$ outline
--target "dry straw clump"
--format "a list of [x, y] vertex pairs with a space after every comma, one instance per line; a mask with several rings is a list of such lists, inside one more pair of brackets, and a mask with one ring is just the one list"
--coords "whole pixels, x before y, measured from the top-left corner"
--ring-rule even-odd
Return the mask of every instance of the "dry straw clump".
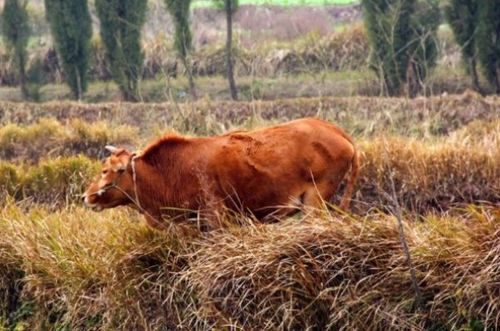
[[28, 213], [9, 203], [0, 213], [0, 264], [4, 267], [0, 282], [0, 291], [14, 283], [18, 284], [17, 301], [11, 308], [30, 307], [23, 319], [10, 321], [32, 329], [63, 328], [78, 330], [142, 329], [147, 330], [182, 329], [201, 330], [235, 328], [258, 330], [336, 329], [407, 330], [436, 328], [457, 329], [478, 325], [486, 329], [500, 328], [500, 259], [500, 214], [494, 209], [472, 207], [443, 216], [430, 216], [423, 222], [414, 222], [410, 215], [406, 220], [406, 233], [424, 300], [421, 312], [413, 309], [414, 297], [394, 217], [375, 213], [362, 218], [325, 215], [319, 218], [285, 220], [280, 224], [237, 227], [202, 235], [194, 231], [189, 234], [173, 231], [157, 232], [135, 222], [137, 215], [114, 211], [98, 214], [78, 208], [69, 208], [53, 214], [34, 206]]
[[29, 329], [114, 330], [170, 329], [180, 325], [184, 313], [194, 299], [177, 274], [187, 266], [186, 255], [190, 241], [186, 235], [181, 239], [170, 232], [158, 232], [136, 222], [137, 215], [115, 211], [98, 214], [79, 208], [68, 208], [55, 213], [32, 204], [26, 214], [13, 204], [7, 204], [0, 213], [0, 230], [5, 235], [0, 238], [0, 265], [5, 266], [0, 275], [0, 292], [17, 283], [19, 291], [10, 295], [18, 304], [9, 306], [11, 310], [0, 310], [0, 315], [15, 316], [16, 309], [22, 309], [23, 302], [29, 304], [29, 311], [22, 322], [11, 317], [11, 323], [24, 325]]
[[[500, 202], [500, 145], [495, 143], [500, 135], [500, 130], [493, 130], [490, 134], [486, 133], [470, 139], [457, 139], [457, 136], [440, 142], [427, 142], [404, 138], [391, 137], [389, 138], [381, 137], [359, 144], [362, 151], [362, 166], [356, 199], [359, 203], [358, 208], [365, 209], [371, 207], [380, 207], [388, 204], [384, 193], [392, 193], [391, 184], [391, 173], [396, 185], [397, 197], [405, 207], [422, 213], [431, 208], [448, 209], [452, 204], [489, 202], [495, 204]], [[480, 141], [473, 142], [475, 138]]]
[[79, 197], [83, 192], [85, 186], [89, 181], [100, 169], [98, 162], [89, 159], [83, 156], [67, 157], [63, 157], [47, 160], [33, 166], [19, 165], [15, 165], [8, 163], [0, 162], [0, 197], [3, 202], [9, 196], [14, 197], [18, 200], [29, 200], [37, 202], [43, 202], [53, 206], [60, 206], [75, 201], [79, 201]]
[[500, 322], [499, 277], [500, 265], [498, 260], [500, 233], [498, 212], [473, 209], [464, 219], [442, 218], [430, 218], [428, 223], [407, 225], [406, 232], [416, 268], [419, 285], [424, 297], [424, 309], [417, 313], [413, 308], [414, 297], [394, 218], [385, 216], [371, 216], [364, 219], [351, 218], [314, 220], [259, 227], [255, 229], [236, 229], [229, 233], [211, 238], [199, 249], [187, 275], [199, 291], [201, 305], [199, 313], [217, 326], [230, 325], [243, 329], [290, 330], [320, 329], [343, 330], [361, 329], [380, 330], [408, 330], [444, 327], [454, 329], [476, 320], [487, 328], [498, 328]]
[[71, 119], [66, 125], [52, 118], [42, 118], [30, 125], [8, 124], [0, 128], [0, 158], [16, 162], [37, 163], [41, 158], [82, 154], [94, 158], [103, 157], [103, 146], [110, 144], [132, 145], [136, 143], [138, 131], [130, 126], [126, 125], [112, 126], [104, 122], [89, 123], [78, 119]]

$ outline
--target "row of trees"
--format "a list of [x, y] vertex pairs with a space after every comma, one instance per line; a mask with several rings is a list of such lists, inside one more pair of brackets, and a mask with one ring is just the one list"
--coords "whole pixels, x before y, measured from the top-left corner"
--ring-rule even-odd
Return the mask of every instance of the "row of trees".
[[[366, 30], [371, 46], [370, 67], [376, 72], [387, 94], [400, 95], [404, 93], [413, 96], [425, 88], [425, 80], [436, 63], [438, 49], [436, 33], [441, 21], [441, 10], [439, 0], [361, 0]], [[481, 92], [477, 68], [479, 61], [486, 80], [500, 93], [500, 0], [447, 0], [442, 7], [446, 19], [451, 27], [457, 42], [461, 47], [463, 59], [475, 89]], [[100, 34], [104, 44], [110, 71], [125, 100], [134, 101], [139, 100], [138, 85], [142, 72], [143, 56], [141, 48], [141, 32], [147, 9], [147, 0], [95, 0], [96, 11], [100, 22]], [[76, 99], [81, 99], [87, 89], [92, 25], [87, 0], [45, 0], [46, 14], [64, 72], [66, 81]], [[26, 8], [27, 0], [5, 0], [2, 23], [2, 29], [7, 43], [13, 51], [18, 69], [21, 90], [24, 96], [29, 97], [28, 78], [25, 68], [27, 55], [26, 50], [31, 32]], [[192, 36], [190, 28], [190, 7], [193, 0], [163, 0], [175, 26], [174, 46], [187, 74], [191, 96], [196, 97], [196, 89], [191, 67]], [[213, 0], [216, 5], [226, 13], [227, 25], [226, 58], [227, 75], [232, 98], [237, 100], [237, 92], [233, 74], [232, 17], [238, 6], [238, 0]]]
[[454, 33], [457, 42], [461, 47], [463, 60], [467, 65], [467, 71], [471, 75], [475, 89], [481, 92], [477, 71], [477, 60], [478, 58], [485, 76], [489, 83], [494, 86], [496, 93], [500, 93], [500, 0], [451, 0], [444, 8], [445, 15]]
[[[144, 58], [141, 48], [141, 31], [145, 21], [148, 0], [95, 0], [95, 5], [100, 24], [100, 35], [105, 47], [107, 61], [114, 80], [118, 86], [124, 99], [128, 101], [139, 101], [139, 85]], [[65, 79], [73, 94], [75, 99], [80, 99], [87, 90], [90, 52], [90, 44], [92, 36], [92, 23], [87, 0], [45, 0], [46, 15], [59, 57], [62, 63]], [[19, 74], [19, 79], [23, 96], [29, 97], [25, 70], [29, 38], [31, 34], [27, 9], [27, 0], [6, 0], [2, 16], [2, 28], [6, 41], [13, 51]], [[192, 35], [190, 29], [189, 19], [191, 0], [164, 0], [167, 9], [173, 19], [175, 27], [174, 45], [188, 76], [190, 93], [195, 97], [196, 91], [190, 63], [190, 53], [192, 49]], [[232, 17], [238, 6], [238, 0], [213, 0], [217, 6], [225, 11], [227, 19], [227, 32], [226, 55], [228, 78], [232, 99], [238, 98], [233, 72], [232, 39]]]
[[[439, 0], [362, 0], [364, 19], [366, 29], [371, 48], [370, 65], [380, 79], [387, 94], [392, 95], [399, 95], [405, 93], [412, 96], [425, 87], [425, 79], [436, 63], [438, 47], [436, 34], [441, 21], [440, 6]], [[476, 66], [479, 59], [485, 78], [500, 94], [500, 0], [447, 0], [443, 6], [445, 17], [451, 27], [457, 42], [461, 47], [463, 59], [468, 71], [472, 78], [474, 88], [478, 91], [482, 91], [480, 86]]]

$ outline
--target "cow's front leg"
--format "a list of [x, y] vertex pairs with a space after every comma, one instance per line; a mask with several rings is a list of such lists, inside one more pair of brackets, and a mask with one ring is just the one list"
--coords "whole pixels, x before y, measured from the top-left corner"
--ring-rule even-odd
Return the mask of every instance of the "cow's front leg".
[[201, 230], [206, 231], [211, 231], [220, 229], [226, 226], [229, 221], [228, 217], [230, 217], [226, 211], [226, 207], [222, 200], [216, 201], [213, 200], [208, 204], [199, 212], [199, 216], [202, 221], [202, 226]]
[[156, 217], [149, 213], [145, 212], [144, 214], [146, 222], [148, 225], [158, 230], [166, 230], [167, 228], [166, 224], [165, 223], [161, 218], [161, 216], [158, 216]]

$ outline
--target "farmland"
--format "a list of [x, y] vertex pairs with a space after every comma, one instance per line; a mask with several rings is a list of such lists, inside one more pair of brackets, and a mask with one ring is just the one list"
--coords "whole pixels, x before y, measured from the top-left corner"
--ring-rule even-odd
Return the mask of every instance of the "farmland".
[[[242, 5], [267, 5], [290, 6], [302, 6], [307, 5], [311, 6], [332, 5], [340, 5], [358, 3], [358, 0], [241, 0], [238, 2]], [[205, 0], [200, 0], [195, 3], [196, 5], [201, 7], [205, 6], [207, 7], [213, 5], [213, 1]]]
[[[107, 65], [102, 41], [94, 34], [89, 67], [90, 87], [81, 101], [69, 101], [71, 95], [50, 39], [42, 0], [28, 4], [38, 28], [30, 42], [29, 66], [41, 58], [44, 78], [37, 102], [25, 102], [17, 84], [9, 54], [0, 47], [0, 159], [0, 330], [435, 330], [498, 330], [500, 321], [500, 98], [480, 75], [481, 93], [473, 91], [450, 28], [442, 24], [437, 33], [439, 57], [420, 94], [415, 97], [387, 97], [369, 64], [369, 45], [357, 1], [321, 0], [240, 1], [244, 6], [235, 14], [235, 68], [239, 99], [232, 102], [227, 86], [224, 55], [224, 14], [199, 0], [192, 11], [194, 51], [191, 58], [198, 96], [189, 96], [187, 79], [172, 45], [173, 24], [159, 1], [151, 1], [142, 42], [144, 62], [140, 79], [139, 102], [124, 102]], [[340, 125], [352, 136], [361, 157], [361, 169], [349, 212], [335, 208], [343, 190], [313, 214], [300, 213], [271, 224], [229, 211], [221, 217], [225, 226], [215, 231], [201, 231], [197, 217], [180, 223], [166, 218], [167, 230], [149, 228], [138, 211], [123, 207], [96, 212], [84, 207], [80, 197], [91, 180], [100, 172], [102, 158], [109, 156], [103, 147], [110, 144], [138, 151], [162, 135], [172, 133], [193, 136], [219, 135], [236, 130], [250, 130], [305, 117], [317, 117]], [[411, 257], [411, 266], [404, 253], [402, 231]], [[90, 1], [95, 29], [95, 9]]]
[[[498, 117], [500, 98], [485, 98], [471, 92], [460, 96], [407, 99], [358, 97], [239, 102], [201, 101], [183, 104], [86, 104], [62, 102], [42, 104], [2, 103], [0, 137], [0, 180], [4, 188], [0, 224], [0, 288], [4, 327], [94, 329], [161, 329], [166, 326], [204, 329], [229, 325], [245, 328], [304, 328], [318, 326], [340, 329], [369, 325], [374, 329], [428, 328], [438, 326], [448, 328], [498, 326], [498, 263], [499, 231], [500, 123]], [[135, 149], [166, 131], [197, 135], [220, 134], [236, 128], [253, 128], [304, 116], [317, 116], [339, 123], [355, 136], [363, 157], [363, 166], [351, 215], [324, 210], [324, 217], [283, 220], [280, 224], [262, 225], [240, 217], [222, 231], [199, 233], [195, 225], [181, 228], [174, 224], [167, 232], [148, 228], [137, 213], [124, 209], [95, 213], [80, 206], [78, 196], [98, 169], [104, 143], [113, 143]], [[413, 295], [395, 220], [391, 213], [389, 172], [394, 176], [398, 199], [403, 206], [405, 227], [424, 299], [424, 307], [418, 314], [412, 310]]]

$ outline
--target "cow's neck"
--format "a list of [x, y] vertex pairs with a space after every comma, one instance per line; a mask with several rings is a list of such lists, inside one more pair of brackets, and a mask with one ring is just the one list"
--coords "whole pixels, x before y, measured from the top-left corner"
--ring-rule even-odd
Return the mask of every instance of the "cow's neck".
[[[183, 190], [179, 187], [180, 181], [176, 181], [175, 178], [182, 178], [184, 179], [182, 175], [172, 162], [159, 165], [152, 165], [137, 157], [134, 165], [136, 174], [135, 179], [135, 183], [129, 193], [134, 200], [139, 200], [134, 203], [146, 216], [153, 217], [160, 220], [164, 214], [169, 214], [169, 208], [182, 208], [181, 203]], [[174, 173], [177, 176], [169, 176]]]
[[158, 177], [157, 171], [140, 159], [136, 159], [133, 164], [132, 173], [133, 174], [135, 170], [135, 175], [133, 179], [133, 184], [130, 192], [128, 192], [133, 200], [133, 205], [143, 213], [151, 217], [157, 218], [160, 216], [159, 207], [164, 201], [164, 197], [161, 196], [161, 184]]

